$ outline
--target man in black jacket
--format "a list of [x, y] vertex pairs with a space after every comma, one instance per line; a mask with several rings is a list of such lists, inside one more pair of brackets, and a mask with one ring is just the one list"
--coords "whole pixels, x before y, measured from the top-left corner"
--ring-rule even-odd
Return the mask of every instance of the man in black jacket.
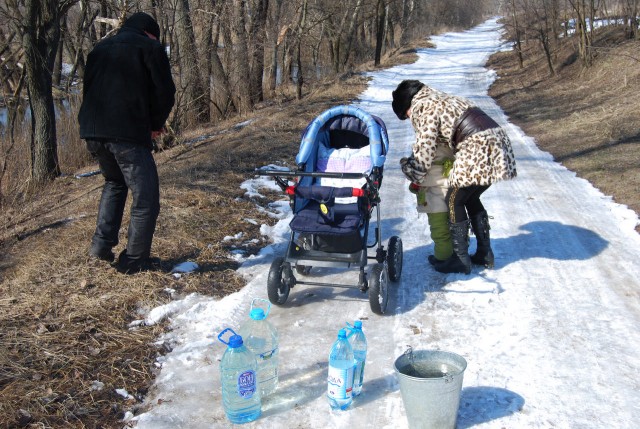
[[115, 258], [112, 248], [118, 244], [118, 235], [129, 189], [133, 198], [131, 207], [127, 247], [119, 256], [115, 267], [121, 272], [132, 273], [150, 268], [150, 250], [159, 210], [159, 183], [156, 165], [152, 155], [152, 139], [160, 135], [174, 103], [175, 88], [167, 55], [159, 41], [160, 29], [155, 20], [147, 13], [136, 13], [127, 19], [117, 34], [98, 43], [88, 56], [84, 77], [83, 100], [79, 113], [80, 135], [86, 142], [88, 149], [98, 162], [105, 181], [99, 206], [96, 229], [91, 242], [90, 256], [111, 262]]

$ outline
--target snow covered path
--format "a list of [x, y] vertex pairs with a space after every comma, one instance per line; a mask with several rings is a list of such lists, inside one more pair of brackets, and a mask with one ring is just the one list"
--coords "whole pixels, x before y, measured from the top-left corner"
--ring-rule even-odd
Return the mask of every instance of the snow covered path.
[[[263, 417], [244, 428], [407, 428], [405, 412], [392, 363], [410, 345], [415, 349], [438, 349], [456, 352], [467, 359], [457, 428], [606, 428], [633, 429], [640, 426], [640, 236], [633, 230], [639, 218], [554, 161], [513, 125], [486, 92], [495, 75], [483, 67], [489, 55], [502, 49], [500, 27], [493, 19], [465, 33], [450, 33], [432, 38], [437, 48], [420, 51], [418, 62], [374, 73], [368, 90], [364, 92], [358, 105], [387, 123], [391, 145], [382, 191], [383, 237], [401, 236], [404, 246], [404, 267], [401, 281], [393, 286], [388, 315], [378, 316], [370, 311], [367, 296], [356, 290], [296, 285], [284, 307], [273, 307], [269, 319], [280, 331], [280, 388], [263, 403]], [[493, 185], [482, 197], [489, 214], [496, 267], [492, 271], [476, 267], [470, 275], [436, 273], [425, 260], [432, 249], [426, 216], [418, 214], [398, 165], [399, 158], [408, 154], [414, 137], [409, 121], [398, 121], [390, 108], [391, 92], [402, 79], [416, 79], [447, 92], [468, 97], [508, 130], [517, 157], [518, 179]], [[149, 410], [129, 422], [145, 429], [188, 429], [233, 427], [224, 416], [220, 400], [219, 361], [225, 348], [215, 337], [225, 327], [237, 328], [246, 319], [252, 297], [267, 298], [266, 277], [273, 257], [284, 254], [289, 221], [285, 218], [269, 232], [277, 242], [243, 264], [242, 272], [251, 280], [244, 290], [220, 300], [194, 295], [148, 313], [147, 323], [170, 316], [174, 330], [161, 340], [173, 345], [173, 351], [158, 362], [163, 367], [147, 400]], [[339, 328], [361, 318], [370, 345], [362, 394], [347, 412], [331, 412], [325, 397], [328, 352]], [[314, 269], [310, 276], [341, 283], [357, 282], [357, 270]]]

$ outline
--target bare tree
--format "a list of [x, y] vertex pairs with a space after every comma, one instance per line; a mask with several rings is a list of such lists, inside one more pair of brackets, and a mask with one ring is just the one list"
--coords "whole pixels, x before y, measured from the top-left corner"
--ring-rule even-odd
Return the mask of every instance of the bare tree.
[[198, 54], [195, 35], [191, 15], [191, 9], [189, 0], [178, 0], [176, 6], [176, 18], [178, 46], [179, 53], [178, 60], [180, 71], [180, 84], [182, 95], [181, 101], [186, 114], [186, 120], [185, 125], [200, 124], [209, 121], [209, 97], [202, 82], [198, 60]]
[[511, 18], [515, 41], [515, 51], [518, 58], [519, 66], [522, 69], [524, 66], [524, 62], [522, 50], [522, 30], [518, 18], [518, 12], [516, 4], [516, 0], [510, 0]]
[[358, 24], [358, 17], [360, 13], [361, 8], [363, 4], [363, 0], [356, 0], [355, 5], [351, 14], [351, 18], [349, 21], [349, 28], [347, 32], [347, 38], [345, 42], [345, 53], [343, 63], [341, 64], [346, 65], [348, 60], [349, 60], [352, 49], [356, 35], [356, 31]]
[[400, 45], [405, 45], [409, 43], [410, 37], [410, 25], [413, 9], [414, 11], [414, 2], [411, 0], [402, 0], [402, 7], [401, 22], [400, 26], [401, 32]]
[[220, 40], [222, 36], [226, 40], [225, 45], [225, 52], [230, 43], [230, 21], [222, 19], [224, 7], [224, 1], [217, 1], [213, 9], [213, 19], [211, 23], [211, 31], [212, 33], [210, 54], [211, 72], [210, 80], [213, 106], [216, 108], [211, 117], [224, 118], [231, 112], [237, 110], [232, 97], [232, 90], [228, 72], [222, 59], [219, 53]]
[[640, 37], [638, 30], [638, 22], [639, 8], [640, 0], [624, 0], [622, 6], [623, 12], [625, 19], [625, 25], [627, 26], [629, 38], [639, 39]]
[[525, 4], [527, 16], [536, 38], [539, 42], [545, 57], [550, 75], [556, 75], [555, 68], [553, 64], [553, 45], [555, 41], [553, 38], [554, 33], [553, 29], [557, 24], [554, 19], [557, 0], [530, 0]]
[[387, 9], [384, 0], [378, 0], [376, 6], [376, 40], [375, 53], [374, 64], [378, 67], [380, 64], [382, 51], [384, 39], [384, 30], [385, 26]]
[[246, 0], [234, 0], [232, 6], [232, 10], [230, 14], [232, 18], [232, 42], [234, 79], [232, 83], [236, 101], [236, 106], [241, 114], [249, 112], [253, 107], [251, 94], [249, 86], [250, 76], [248, 45], [246, 26]]
[[589, 49], [591, 42], [591, 35], [587, 27], [587, 15], [589, 11], [587, 7], [587, 0], [568, 0], [575, 14], [575, 27], [576, 35], [578, 38], [578, 54], [583, 66], [586, 67], [590, 66], [591, 62], [591, 50]]
[[307, 18], [308, 4], [307, 0], [303, 0], [303, 4], [300, 13], [298, 23], [296, 27], [296, 62], [297, 68], [296, 91], [296, 96], [298, 100], [302, 98], [302, 90], [304, 81], [303, 68], [301, 54], [301, 46], [307, 23]]
[[28, 91], [32, 122], [31, 149], [31, 178], [36, 185], [53, 179], [60, 174], [57, 153], [57, 144], [55, 114], [52, 90], [52, 73], [60, 35], [60, 25], [62, 18], [76, 0], [26, 0], [22, 2], [18, 0], [10, 0], [7, 4], [11, 11], [14, 18], [12, 24], [21, 38], [25, 57], [26, 85]]
[[252, 50], [250, 73], [250, 87], [252, 102], [256, 103], [264, 99], [263, 86], [265, 42], [267, 27], [266, 25], [268, 12], [269, 0], [257, 0], [253, 13], [251, 21], [250, 30]]
[[281, 30], [280, 29], [280, 22], [283, 0], [276, 0], [271, 2], [273, 11], [270, 15], [270, 25], [269, 23], [270, 30], [268, 34], [271, 54], [270, 58], [268, 86], [270, 91], [275, 91], [277, 84], [278, 62], [278, 50], [281, 42], [280, 37]]
[[363, 3], [361, 0], [347, 0], [345, 5], [332, 5], [332, 8], [324, 7], [326, 15], [322, 18], [328, 24], [324, 27], [329, 43], [330, 61], [333, 67], [335, 73], [341, 72], [346, 61], [345, 58], [349, 57], [358, 24], [357, 18]]

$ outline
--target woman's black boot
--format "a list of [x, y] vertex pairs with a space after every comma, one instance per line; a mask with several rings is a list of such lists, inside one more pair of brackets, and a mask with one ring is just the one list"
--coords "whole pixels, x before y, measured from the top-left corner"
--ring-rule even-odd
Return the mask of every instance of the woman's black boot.
[[449, 258], [441, 263], [434, 265], [435, 270], [442, 273], [460, 273], [469, 274], [471, 271], [471, 261], [468, 253], [469, 239], [469, 219], [458, 223], [449, 224], [453, 246], [454, 254]]
[[489, 232], [490, 228], [487, 211], [483, 211], [470, 218], [471, 226], [476, 237], [477, 245], [476, 253], [469, 258], [473, 264], [480, 265], [490, 268], [494, 268], [494, 255], [490, 245], [490, 236]]

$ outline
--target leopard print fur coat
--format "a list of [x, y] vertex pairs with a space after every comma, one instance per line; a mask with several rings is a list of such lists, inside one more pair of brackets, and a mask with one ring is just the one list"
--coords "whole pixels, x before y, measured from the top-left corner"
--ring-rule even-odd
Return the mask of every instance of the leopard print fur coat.
[[463, 98], [447, 94], [429, 87], [425, 86], [413, 96], [410, 108], [410, 119], [416, 135], [416, 140], [412, 147], [412, 156], [400, 160], [402, 171], [411, 182], [420, 183], [431, 167], [436, 154], [436, 145], [447, 145], [455, 152], [455, 160], [448, 178], [450, 187], [465, 187], [473, 185], [487, 186], [498, 181], [516, 178], [516, 164], [510, 140], [502, 128], [493, 128], [475, 133], [463, 140], [456, 146], [452, 140], [456, 121], [472, 104]]

